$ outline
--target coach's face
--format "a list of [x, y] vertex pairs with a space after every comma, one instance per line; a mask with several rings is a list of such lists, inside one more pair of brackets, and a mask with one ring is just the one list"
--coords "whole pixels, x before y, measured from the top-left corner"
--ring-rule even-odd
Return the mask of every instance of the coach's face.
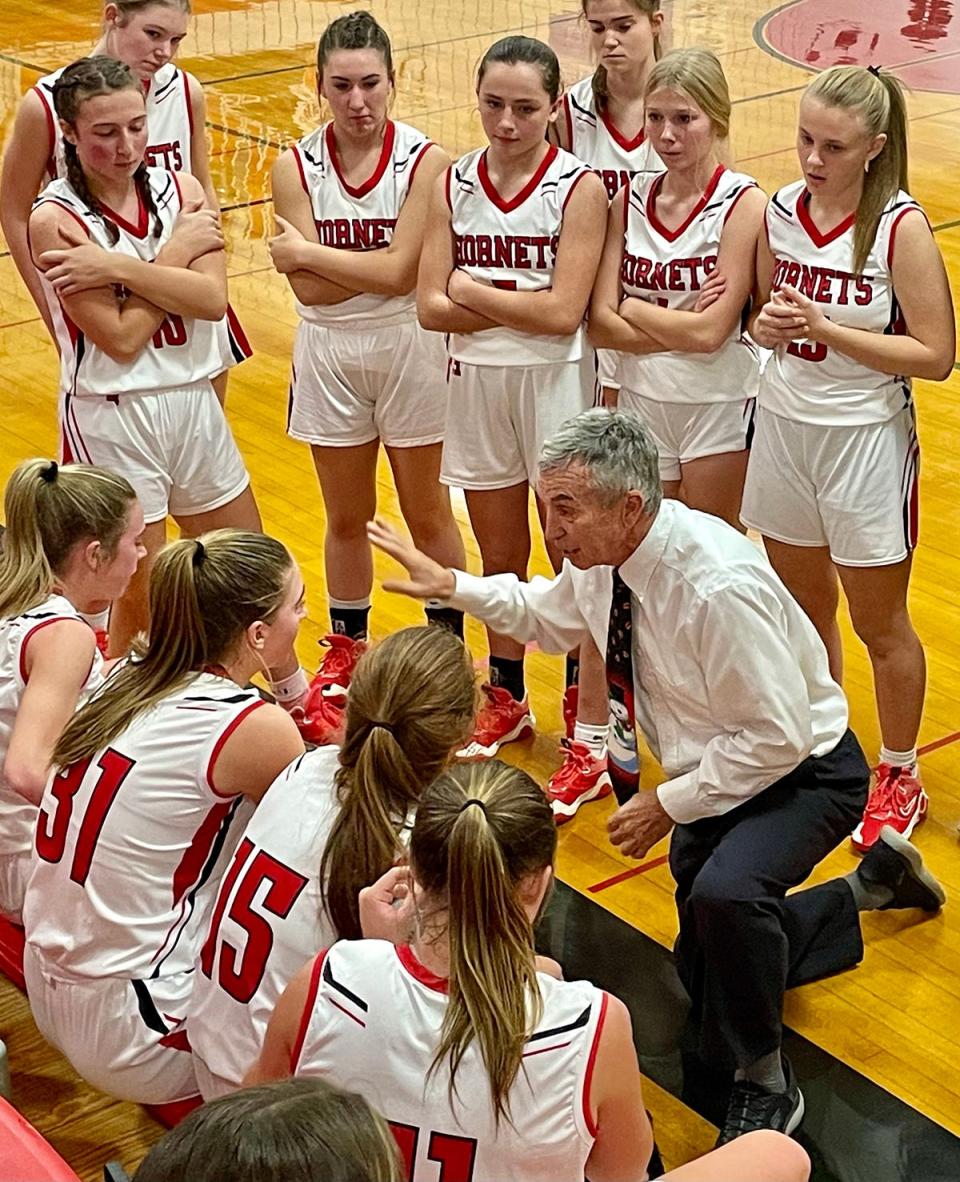
[[594, 485], [588, 472], [582, 465], [575, 464], [540, 475], [536, 490], [545, 510], [544, 534], [548, 542], [576, 567], [586, 569], [600, 565], [619, 565], [634, 551], [649, 527], [641, 495], [633, 491], [611, 503]]

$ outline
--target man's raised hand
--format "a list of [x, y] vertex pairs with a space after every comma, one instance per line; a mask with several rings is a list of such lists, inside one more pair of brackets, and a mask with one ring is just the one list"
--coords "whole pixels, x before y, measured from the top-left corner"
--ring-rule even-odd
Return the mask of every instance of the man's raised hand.
[[405, 567], [409, 576], [408, 580], [397, 579], [385, 580], [382, 585], [385, 590], [420, 599], [446, 599], [454, 594], [456, 583], [453, 571], [439, 564], [417, 549], [411, 541], [380, 520], [374, 520], [367, 523], [367, 535], [372, 544]]

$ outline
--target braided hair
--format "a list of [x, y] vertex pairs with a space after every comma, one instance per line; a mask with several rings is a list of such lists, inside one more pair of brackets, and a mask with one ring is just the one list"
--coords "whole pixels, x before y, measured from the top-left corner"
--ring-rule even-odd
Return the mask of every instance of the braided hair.
[[[128, 66], [105, 55], [97, 55], [76, 61], [64, 69], [53, 87], [53, 100], [56, 113], [61, 122], [72, 127], [84, 102], [94, 97], [128, 89], [141, 91], [140, 83]], [[119, 232], [113, 221], [108, 217], [91, 191], [75, 145], [63, 138], [63, 149], [68, 181], [82, 202], [104, 224], [111, 246], [119, 240]], [[133, 177], [139, 195], [152, 221], [152, 236], [157, 239], [162, 231], [162, 225], [149, 183], [146, 164], [142, 159]]]

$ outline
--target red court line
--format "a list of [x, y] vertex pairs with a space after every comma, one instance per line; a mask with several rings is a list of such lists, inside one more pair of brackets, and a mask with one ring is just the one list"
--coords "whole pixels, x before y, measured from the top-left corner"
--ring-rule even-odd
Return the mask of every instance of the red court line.
[[918, 748], [918, 755], [923, 755], [958, 741], [960, 741], [960, 730]]
[[668, 862], [668, 855], [663, 855], [635, 867], [626, 870], [606, 880], [602, 881], [587, 888], [590, 893], [597, 893], [636, 876], [643, 874]]

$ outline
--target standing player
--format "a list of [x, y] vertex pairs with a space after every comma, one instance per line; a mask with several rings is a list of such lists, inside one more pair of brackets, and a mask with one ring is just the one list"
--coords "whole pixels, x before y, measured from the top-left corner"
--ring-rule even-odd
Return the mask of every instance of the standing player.
[[346, 709], [346, 731], [341, 751], [326, 746], [307, 753], [280, 776], [248, 824], [230, 870], [225, 875], [207, 939], [199, 956], [187, 1027], [201, 1092], [205, 1099], [239, 1087], [262, 1047], [267, 1024], [282, 992], [306, 961], [338, 939], [358, 939], [362, 934], [358, 894], [391, 869], [404, 849], [420, 794], [472, 732], [477, 694], [473, 669], [462, 643], [446, 629], [420, 627], [394, 632], [360, 659], [354, 674]]
[[775, 350], [760, 382], [760, 412], [744, 497], [743, 522], [761, 531], [772, 565], [810, 617], [827, 646], [832, 677], [841, 680], [843, 651], [836, 619], [839, 580], [846, 595], [854, 629], [867, 648], [873, 669], [882, 743], [877, 778], [852, 842], [859, 851], [870, 849], [886, 824], [908, 837], [927, 812], [927, 798], [918, 775], [916, 747], [925, 691], [925, 657], [908, 612], [908, 586], [917, 530], [918, 451], [910, 377], [944, 380], [954, 361], [955, 327], [945, 268], [923, 211], [908, 194], [906, 109], [902, 90], [895, 76], [872, 68], [836, 67], [823, 72], [807, 89], [800, 103], [798, 149], [804, 179], [782, 188], [770, 201], [758, 258], [758, 283], [763, 304], [751, 330], [759, 343]]
[[23, 909], [26, 934], [25, 972], [31, 1005], [39, 1028], [87, 1081], [118, 1097], [146, 1103], [166, 1103], [189, 1097], [198, 1091], [184, 1025], [198, 951], [226, 855], [237, 835], [234, 821], [242, 797], [257, 801], [284, 767], [304, 751], [291, 717], [248, 687], [251, 675], [269, 666], [293, 644], [303, 610], [303, 585], [293, 559], [278, 541], [260, 534], [224, 529], [170, 544], [159, 555], [151, 579], [153, 618], [149, 642], [113, 674], [69, 724], [54, 749], [53, 763], [61, 769], [44, 792], [36, 837], [36, 858]]
[[20, 464], [8, 482], [4, 502], [6, 529], [0, 554], [0, 874], [0, 915], [18, 924], [30, 869], [37, 809], [47, 779], [54, 746], [77, 704], [102, 682], [102, 660], [96, 648], [96, 638], [79, 613], [99, 610], [123, 593], [140, 559], [143, 512], [128, 481], [109, 472], [81, 465], [59, 467], [56, 462], [33, 458]]
[[[103, 33], [91, 55], [102, 54], [128, 65], [144, 86], [149, 134], [145, 158], [147, 165], [191, 173], [201, 182], [209, 209], [218, 210], [218, 198], [212, 183], [205, 132], [206, 106], [202, 87], [195, 77], [175, 66], [173, 60], [186, 34], [190, 12], [190, 0], [113, 0], [103, 10]], [[56, 343], [55, 328], [31, 258], [27, 229], [32, 204], [47, 181], [68, 175], [62, 131], [54, 103], [54, 88], [63, 68], [39, 79], [23, 99], [14, 124], [0, 180], [0, 222], [15, 264]], [[217, 329], [224, 371], [212, 380], [221, 402], [226, 392], [226, 370], [250, 355], [250, 347], [230, 307]]]
[[[590, 33], [590, 44], [598, 62], [595, 71], [565, 92], [556, 123], [548, 129], [548, 137], [594, 168], [600, 175], [610, 200], [635, 177], [662, 170], [662, 164], [644, 130], [644, 95], [647, 79], [659, 55], [663, 19], [659, 0], [582, 0], [581, 8]], [[568, 821], [583, 802], [608, 795], [611, 787], [606, 765], [608, 706], [603, 660], [589, 639], [576, 654], [567, 657], [563, 714], [567, 735], [561, 742], [564, 762], [545, 787], [558, 823]], [[598, 385], [603, 403], [615, 405], [620, 382], [616, 373], [617, 353], [601, 348], [597, 352]]]
[[584, 1177], [620, 1182], [645, 1177], [653, 1136], [642, 1104], [641, 1081], [627, 1007], [587, 982], [565, 982], [537, 969], [532, 928], [550, 889], [557, 838], [551, 811], [539, 786], [523, 771], [496, 761], [455, 767], [438, 778], [422, 796], [410, 843], [411, 869], [419, 891], [415, 935], [407, 946], [376, 940], [337, 943], [306, 965], [286, 990], [275, 1011], [252, 1082], [297, 1075], [316, 1076], [360, 1090], [390, 1121], [412, 1182], [436, 1175], [438, 1160], [474, 1182], [579, 1182]]
[[[144, 506], [146, 559], [110, 619], [112, 652], [123, 653], [148, 620], [146, 587], [153, 558], [163, 542], [168, 511], [190, 536], [222, 525], [259, 530], [260, 520], [246, 469], [209, 381], [222, 367], [215, 325], [226, 305], [226, 269], [217, 215], [207, 208], [198, 219], [205, 196], [196, 177], [145, 165], [146, 117], [142, 87], [129, 68], [104, 56], [80, 60], [63, 70], [53, 92], [63, 130], [68, 176], [51, 182], [41, 195], [30, 218], [31, 245], [61, 352], [61, 432], [64, 455], [116, 470], [129, 479]], [[63, 252], [64, 241], [87, 243]]]
[[[593, 359], [581, 325], [602, 245], [605, 194], [600, 180], [580, 161], [545, 140], [547, 128], [555, 120], [561, 85], [557, 57], [547, 45], [527, 37], [506, 37], [487, 50], [478, 70], [477, 94], [488, 147], [462, 156], [435, 187], [418, 285], [418, 313], [423, 327], [448, 334], [449, 403], [441, 479], [447, 484], [465, 489], [468, 510], [486, 573], [511, 571], [525, 578], [530, 549], [528, 514], [529, 488], [541, 443], [563, 422], [592, 402]], [[490, 672], [476, 733], [466, 753], [475, 756], [494, 755], [501, 744], [530, 732], [535, 723], [526, 698], [522, 646], [489, 630]]]
[[[343, 698], [354, 665], [366, 642], [374, 568], [364, 526], [376, 513], [377, 460], [382, 442], [393, 470], [401, 512], [420, 548], [433, 555], [464, 555], [463, 546], [439, 472], [446, 399], [443, 342], [417, 325], [414, 293], [431, 187], [450, 159], [419, 130], [387, 117], [395, 82], [389, 37], [368, 12], [358, 11], [333, 20], [320, 38], [317, 54], [319, 92], [334, 116], [280, 157], [273, 170], [273, 192], [279, 234], [269, 242], [275, 264], [289, 279], [301, 318], [295, 342], [288, 427], [291, 436], [310, 443], [326, 511], [325, 565], [332, 631], [326, 642], [330, 647], [314, 683], [338, 710], [325, 710], [315, 693], [313, 714], [319, 741], [325, 716], [335, 726], [341, 720]], [[427, 605], [428, 620], [449, 625], [462, 636], [462, 614]]]

